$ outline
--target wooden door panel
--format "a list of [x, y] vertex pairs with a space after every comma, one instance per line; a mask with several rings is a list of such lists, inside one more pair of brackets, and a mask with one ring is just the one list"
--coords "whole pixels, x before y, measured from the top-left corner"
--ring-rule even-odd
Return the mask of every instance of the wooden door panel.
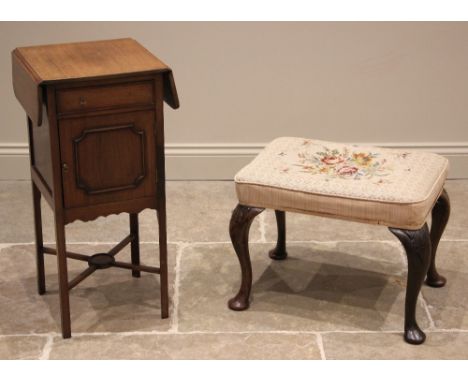
[[[88, 194], [95, 194], [132, 188], [136, 188], [146, 175], [145, 160], [145, 137], [144, 130], [137, 130], [133, 124], [128, 124], [99, 128], [84, 129], [80, 136], [73, 140], [73, 146], [75, 157], [77, 186], [82, 189]], [[118, 168], [120, 171], [108, 171], [113, 168]]]
[[146, 197], [155, 195], [156, 179], [154, 139], [154, 111], [141, 111], [136, 112], [94, 117], [60, 120], [59, 125], [62, 165], [62, 172], [64, 195], [64, 206], [68, 208]]

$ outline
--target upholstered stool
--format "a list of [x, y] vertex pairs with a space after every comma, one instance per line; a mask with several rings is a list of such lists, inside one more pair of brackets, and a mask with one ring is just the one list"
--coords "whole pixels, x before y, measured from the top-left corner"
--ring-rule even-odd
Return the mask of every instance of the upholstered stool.
[[[275, 209], [278, 231], [277, 245], [269, 254], [272, 259], [281, 260], [287, 257], [285, 239], [285, 211], [297, 212], [373, 224], [385, 225], [403, 243], [408, 260], [408, 271], [405, 310], [404, 337], [407, 342], [417, 344], [424, 343], [425, 335], [416, 322], [415, 314], [417, 300], [424, 278], [429, 286], [442, 288], [447, 280], [436, 271], [435, 257], [438, 244], [447, 223], [450, 212], [449, 198], [444, 188], [448, 167], [447, 159], [435, 154], [418, 151], [408, 151], [341, 144], [308, 139], [284, 137], [274, 140], [250, 163], [235, 176], [236, 191], [239, 203], [233, 212], [230, 224], [231, 239], [240, 262], [242, 274], [241, 287], [236, 296], [229, 301], [229, 307], [234, 310], [248, 309], [252, 280], [252, 275], [248, 243], [249, 228], [255, 216], [266, 208]], [[432, 210], [432, 221], [430, 233], [426, 223], [427, 216]]]

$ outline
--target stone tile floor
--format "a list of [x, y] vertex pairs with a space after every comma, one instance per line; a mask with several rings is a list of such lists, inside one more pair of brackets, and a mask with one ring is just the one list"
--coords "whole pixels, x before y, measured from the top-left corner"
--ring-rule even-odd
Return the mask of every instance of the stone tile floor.
[[[53, 256], [46, 256], [47, 295], [37, 296], [36, 287], [30, 183], [1, 181], [0, 189], [0, 359], [357, 359], [468, 359], [468, 213], [468, 181], [449, 181], [447, 187], [452, 203], [452, 216], [440, 246], [438, 258], [439, 269], [448, 279], [447, 287], [440, 289], [423, 288], [417, 316], [429, 337], [423, 346], [409, 346], [402, 340], [403, 312], [406, 273], [404, 252], [398, 241], [386, 228], [295, 214], [287, 214], [287, 227], [289, 260], [281, 262], [270, 261], [266, 252], [274, 245], [276, 228], [273, 212], [267, 211], [258, 217], [251, 228], [251, 249], [254, 277], [252, 306], [247, 312], [232, 312], [226, 307], [227, 300], [238, 290], [240, 269], [229, 240], [228, 227], [231, 212], [236, 202], [233, 182], [168, 182], [168, 222], [171, 311], [170, 319], [160, 320], [159, 279], [146, 273], [139, 279], [132, 278], [130, 271], [115, 268], [96, 272], [71, 292], [71, 302], [73, 339], [63, 340], [60, 335], [56, 264]], [[92, 254], [107, 249], [127, 234], [129, 216], [122, 214], [87, 223], [77, 222], [67, 226], [67, 240], [70, 250]], [[140, 218], [142, 260], [150, 264], [157, 264], [157, 231], [154, 211], [144, 211]], [[49, 208], [43, 204], [45, 242], [53, 243], [52, 217]], [[84, 263], [68, 260], [71, 278], [83, 268]], [[128, 247], [119, 257], [129, 257]]]

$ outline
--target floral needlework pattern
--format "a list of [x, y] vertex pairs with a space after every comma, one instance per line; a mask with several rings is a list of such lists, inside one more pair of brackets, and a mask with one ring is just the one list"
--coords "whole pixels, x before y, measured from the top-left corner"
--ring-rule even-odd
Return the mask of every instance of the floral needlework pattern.
[[419, 150], [408, 151], [371, 146], [347, 144], [295, 137], [281, 137], [270, 142], [255, 159], [236, 174], [235, 179], [236, 183], [245, 183], [307, 193], [338, 196], [357, 199], [410, 203], [425, 200], [431, 193], [435, 184], [444, 181], [448, 168], [448, 161], [444, 157]]
[[[381, 158], [380, 153], [367, 151], [363, 152], [359, 151], [353, 151], [346, 147], [340, 149], [323, 146], [323, 149], [319, 151], [303, 150], [297, 153], [297, 163], [293, 164], [301, 169], [299, 170], [312, 175], [321, 174], [326, 175], [329, 179], [337, 178], [359, 180], [363, 178], [368, 179], [377, 179], [377, 184], [381, 184], [390, 182], [384, 178], [391, 175], [393, 168], [388, 163], [386, 158]], [[306, 146], [309, 141], [305, 141], [303, 145]]]

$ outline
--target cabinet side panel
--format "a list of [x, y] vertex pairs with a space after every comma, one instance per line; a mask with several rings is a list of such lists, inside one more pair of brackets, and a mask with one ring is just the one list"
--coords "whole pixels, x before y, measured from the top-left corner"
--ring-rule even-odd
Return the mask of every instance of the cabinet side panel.
[[32, 164], [36, 170], [42, 177], [49, 189], [53, 190], [53, 184], [52, 165], [50, 143], [50, 127], [45, 106], [43, 106], [43, 118], [42, 123], [39, 127], [33, 120], [31, 131], [32, 140], [31, 140], [33, 157]]

